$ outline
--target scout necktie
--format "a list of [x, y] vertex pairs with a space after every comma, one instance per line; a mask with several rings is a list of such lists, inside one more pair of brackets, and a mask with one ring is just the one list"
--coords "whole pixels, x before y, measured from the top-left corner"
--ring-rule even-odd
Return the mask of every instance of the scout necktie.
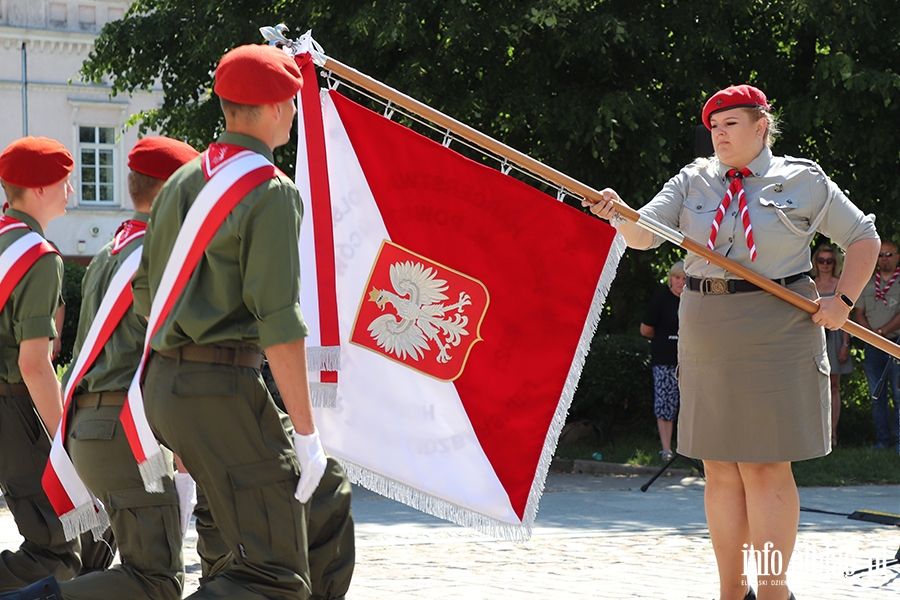
[[876, 270], [875, 275], [875, 300], [881, 299], [886, 306], [888, 303], [886, 294], [900, 274], [900, 267], [897, 267], [894, 272], [892, 277], [887, 283], [883, 290], [881, 288], [881, 280], [880, 270]]
[[144, 235], [147, 227], [147, 223], [139, 220], [131, 219], [123, 222], [117, 230], [114, 238], [114, 242], [110, 253], [113, 255], [117, 254], [133, 240]]
[[737, 196], [739, 210], [744, 229], [747, 245], [750, 251], [751, 261], [755, 260], [757, 253], [753, 237], [751, 224], [742, 182], [743, 178], [753, 174], [747, 167], [739, 170], [733, 168], [727, 172], [727, 176], [732, 178], [731, 183], [716, 212], [707, 245], [708, 249], [715, 250], [715, 243], [720, 225], [733, 198]]

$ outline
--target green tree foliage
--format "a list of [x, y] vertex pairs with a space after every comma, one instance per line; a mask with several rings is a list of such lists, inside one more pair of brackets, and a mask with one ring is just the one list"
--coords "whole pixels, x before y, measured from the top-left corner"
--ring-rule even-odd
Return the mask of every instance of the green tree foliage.
[[[203, 147], [223, 127], [217, 103], [211, 96], [212, 72], [220, 55], [237, 44], [261, 42], [258, 27], [284, 22], [298, 33], [310, 28], [329, 55], [416, 98], [596, 188], [614, 187], [631, 206], [641, 206], [683, 165], [694, 159], [694, 132], [703, 102], [710, 93], [731, 84], [750, 82], [764, 89], [783, 120], [784, 134], [775, 151], [817, 160], [865, 211], [876, 213], [883, 236], [896, 235], [898, 184], [894, 171], [900, 148], [900, 131], [894, 128], [900, 108], [900, 42], [894, 1], [847, 2], [840, 0], [658, 0], [652, 3], [621, 0], [340, 0], [136, 0], [124, 19], [106, 26], [82, 72], [87, 80], [109, 79], [116, 93], [128, 93], [160, 81], [166, 93], [163, 107], [142, 116], [141, 127], [160, 130]], [[602, 332], [635, 331], [644, 305], [677, 253], [670, 245], [651, 253], [627, 252], [607, 303]], [[281, 167], [290, 170], [294, 152], [290, 145], [277, 154]]]

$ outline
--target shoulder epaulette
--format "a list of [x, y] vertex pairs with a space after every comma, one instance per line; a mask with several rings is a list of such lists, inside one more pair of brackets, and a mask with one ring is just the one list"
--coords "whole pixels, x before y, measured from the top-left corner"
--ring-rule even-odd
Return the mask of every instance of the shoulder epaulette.
[[787, 155], [783, 155], [785, 162], [795, 164], [801, 164], [805, 165], [821, 170], [820, 165], [814, 161], [809, 159], [803, 158], [794, 157]]

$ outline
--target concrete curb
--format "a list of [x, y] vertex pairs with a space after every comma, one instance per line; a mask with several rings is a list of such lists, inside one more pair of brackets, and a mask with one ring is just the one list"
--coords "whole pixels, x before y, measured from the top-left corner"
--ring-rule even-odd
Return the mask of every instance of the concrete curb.
[[[551, 463], [551, 469], [556, 471], [579, 474], [604, 475], [652, 475], [658, 472], [662, 466], [642, 466], [591, 460], [571, 459], [562, 459], [555, 456]], [[670, 468], [665, 472], [674, 475], [687, 476], [695, 472], [690, 469]]]

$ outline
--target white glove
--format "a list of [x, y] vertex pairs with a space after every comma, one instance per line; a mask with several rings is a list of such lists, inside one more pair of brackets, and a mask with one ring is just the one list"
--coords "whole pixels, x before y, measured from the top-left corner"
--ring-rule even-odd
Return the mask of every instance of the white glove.
[[326, 469], [327, 461], [323, 448], [320, 442], [318, 430], [316, 428], [311, 435], [302, 435], [292, 432], [295, 449], [301, 469], [300, 478], [295, 493], [295, 498], [302, 503], [306, 503], [311, 497], [313, 493], [318, 486]]
[[180, 521], [182, 535], [183, 539], [188, 529], [193, 510], [197, 503], [196, 486], [195, 482], [189, 473], [176, 471], [174, 475], [174, 480], [179, 499]]

